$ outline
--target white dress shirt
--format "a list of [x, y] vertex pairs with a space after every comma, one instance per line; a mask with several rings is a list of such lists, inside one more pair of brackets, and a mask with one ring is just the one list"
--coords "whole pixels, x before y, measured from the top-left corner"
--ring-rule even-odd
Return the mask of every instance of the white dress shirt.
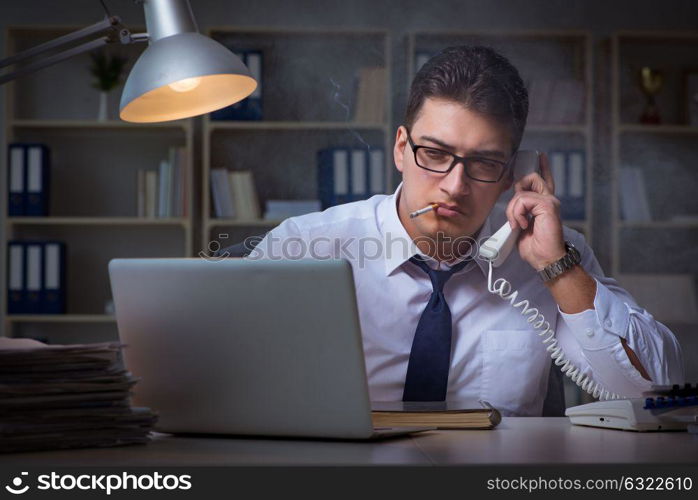
[[[372, 401], [401, 401], [410, 352], [417, 324], [432, 292], [432, 285], [427, 274], [408, 259], [420, 252], [399, 220], [397, 207], [400, 185], [392, 195], [377, 195], [367, 200], [336, 206], [324, 211], [287, 219], [265, 236], [248, 258], [311, 258], [315, 259], [344, 258], [351, 262], [356, 290], [370, 395]], [[679, 345], [671, 332], [635, 303], [634, 299], [611, 278], [605, 277], [592, 251], [580, 233], [564, 226], [564, 238], [580, 250], [583, 268], [597, 281], [594, 308], [575, 314], [563, 313], [534, 269], [514, 250], [502, 266], [494, 270], [494, 279], [505, 277], [519, 293], [519, 299], [528, 299], [549, 321], [567, 358], [585, 374], [591, 376], [609, 390], [627, 397], [637, 397], [651, 386], [632, 365], [619, 340], [624, 337], [656, 384], [683, 383], [683, 362]], [[547, 390], [551, 359], [535, 329], [519, 311], [487, 289], [488, 262], [475, 258], [445, 284], [444, 293], [452, 315], [452, 338], [447, 400], [471, 401], [486, 400], [506, 415], [540, 416]], [[502, 207], [495, 206], [478, 235], [479, 242], [494, 233], [507, 220]], [[449, 266], [426, 257], [433, 268]]]

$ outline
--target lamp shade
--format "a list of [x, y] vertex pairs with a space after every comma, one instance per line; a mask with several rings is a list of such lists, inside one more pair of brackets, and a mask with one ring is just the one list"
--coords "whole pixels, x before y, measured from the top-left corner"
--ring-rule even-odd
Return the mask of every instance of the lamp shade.
[[127, 79], [120, 101], [120, 118], [125, 121], [143, 123], [176, 120], [211, 112], [239, 101], [250, 95], [258, 85], [247, 68], [235, 54], [217, 42], [196, 32], [183, 32], [152, 41], [149, 46], [138, 59]]

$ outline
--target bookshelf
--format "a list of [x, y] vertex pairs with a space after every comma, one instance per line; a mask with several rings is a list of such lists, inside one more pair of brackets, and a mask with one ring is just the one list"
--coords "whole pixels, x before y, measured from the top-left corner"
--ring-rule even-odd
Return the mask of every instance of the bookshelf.
[[[8, 216], [7, 179], [3, 178], [2, 201], [3, 205], [2, 280], [6, 288], [7, 242], [11, 240], [58, 240], [66, 243], [66, 313], [8, 315], [6, 297], [2, 305], [4, 336], [29, 336], [59, 343], [112, 340], [118, 337], [114, 317], [104, 309], [111, 296], [107, 267], [109, 259], [121, 257], [183, 257], [193, 255], [194, 218], [193, 163], [194, 129], [191, 120], [151, 124], [133, 124], [118, 120], [118, 102], [123, 84], [109, 93], [109, 120], [97, 120], [99, 92], [91, 87], [90, 57], [85, 53], [6, 85], [5, 132], [3, 139], [3, 171], [7, 172], [7, 148], [12, 142], [38, 142], [48, 145], [51, 157], [48, 216]], [[161, 159], [166, 159], [170, 147], [183, 147], [188, 164], [185, 197], [189, 210], [185, 216], [161, 218], [138, 216], [137, 170], [142, 169], [157, 170]], [[6, 29], [6, 46], [8, 55], [78, 29], [70, 26], [50, 27], [21, 26]], [[107, 52], [127, 58], [124, 79], [145, 45], [107, 47]]]
[[[530, 93], [531, 105], [529, 118], [521, 144], [521, 149], [535, 149], [543, 152], [558, 151], [581, 151], [584, 155], [584, 218], [563, 220], [564, 224], [583, 233], [589, 243], [592, 239], [593, 161], [594, 156], [593, 139], [593, 102], [592, 51], [591, 34], [582, 31], [440, 31], [415, 31], [408, 35], [407, 53], [408, 69], [408, 90], [421, 55], [433, 54], [448, 46], [471, 44], [490, 46], [508, 58], [519, 71]], [[583, 89], [583, 102], [574, 120], [545, 120], [554, 114], [549, 111], [534, 118], [535, 97], [531, 91], [531, 81], [544, 79], [576, 81]]]
[[21, 323], [111, 323], [115, 321], [115, 317], [113, 315], [103, 314], [62, 314], [60, 315], [14, 315], [10, 316], [9, 321], [14, 324]]
[[[698, 153], [698, 127], [690, 125], [687, 119], [687, 99], [684, 76], [688, 70], [698, 74], [698, 32], [620, 31], [613, 34], [610, 39], [611, 115], [610, 125], [611, 193], [611, 251], [613, 275], [656, 320], [666, 325], [676, 337], [683, 349], [687, 380], [696, 372], [689, 361], [696, 347], [696, 288], [698, 276], [698, 199], [695, 195], [698, 185], [694, 159]], [[655, 99], [661, 123], [640, 123], [647, 102], [639, 84], [639, 71], [643, 66], [663, 72], [663, 85]], [[644, 182], [644, 191], [636, 185], [629, 190], [625, 168], [632, 168]], [[626, 216], [633, 212], [631, 206], [624, 209], [625, 204], [634, 205], [627, 200], [640, 199], [648, 210], [636, 210], [644, 215], [631, 220]]]
[[[211, 191], [211, 170], [215, 168], [252, 171], [263, 215], [266, 200], [287, 200], [318, 199], [316, 151], [330, 147], [383, 148], [385, 153], [386, 191], [391, 193], [392, 138], [389, 126], [391, 57], [388, 31], [383, 30], [317, 29], [282, 29], [267, 27], [211, 27], [207, 35], [236, 51], [254, 50], [262, 53], [262, 120], [216, 120], [209, 115], [203, 116], [202, 133], [202, 246], [211, 250], [240, 242], [250, 236], [263, 235], [282, 220], [220, 218], [215, 216]], [[363, 67], [384, 67], [387, 73], [383, 97], [386, 107], [383, 121], [356, 121], [354, 115], [358, 71]]]
[[[695, 158], [698, 153], [698, 127], [688, 125], [683, 77], [687, 71], [698, 72], [698, 32], [620, 31], [611, 36], [611, 98], [612, 230], [612, 266], [614, 275], [656, 273], [674, 274], [678, 268], [698, 278], [698, 252], [695, 247], [698, 234], [698, 200], [695, 195], [698, 184], [695, 168]], [[622, 207], [621, 170], [625, 166], [639, 169], [644, 180], [650, 215], [649, 220], [626, 220]], [[663, 86], [655, 98], [662, 123], [654, 124], [639, 123], [646, 101], [641, 90], [638, 73], [645, 66], [660, 70], [663, 75]]]

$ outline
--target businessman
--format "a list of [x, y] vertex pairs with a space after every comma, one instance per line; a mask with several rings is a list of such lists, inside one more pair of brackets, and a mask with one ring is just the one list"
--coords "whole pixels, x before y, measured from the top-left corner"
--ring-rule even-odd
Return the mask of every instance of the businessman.
[[[658, 322], [612, 279], [605, 276], [582, 234], [562, 225], [554, 183], [545, 154], [541, 158], [539, 171], [514, 182], [511, 168], [523, 135], [528, 111], [528, 94], [516, 69], [502, 56], [487, 47], [463, 46], [445, 49], [426, 63], [412, 82], [404, 123], [397, 130], [392, 155], [403, 180], [395, 192], [289, 219], [268, 233], [248, 258], [345, 258], [351, 262], [355, 281], [371, 399], [378, 401], [486, 400], [507, 415], [536, 416], [544, 413], [544, 404], [561, 409], [560, 371], [551, 369], [552, 359], [537, 329], [507, 301], [488, 291], [489, 263], [476, 255], [479, 245], [506, 223], [523, 230], [515, 249], [503, 265], [493, 270], [493, 280], [504, 278], [547, 319], [568, 363], [562, 367], [587, 387], [628, 397], [637, 396], [653, 384], [683, 383], [683, 362], [679, 345], [671, 332]], [[502, 194], [513, 187], [513, 196], [507, 205], [496, 204]], [[425, 207], [432, 208], [415, 217], [409, 215]]]

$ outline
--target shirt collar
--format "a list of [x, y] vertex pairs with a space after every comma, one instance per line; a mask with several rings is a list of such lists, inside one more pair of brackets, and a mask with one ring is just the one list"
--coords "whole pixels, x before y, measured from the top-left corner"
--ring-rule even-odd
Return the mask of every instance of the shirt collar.
[[399, 219], [397, 208], [397, 204], [402, 187], [401, 182], [393, 194], [384, 199], [378, 209], [379, 225], [385, 247], [384, 255], [385, 269], [386, 276], [390, 275], [405, 262], [415, 255], [421, 254]]
[[[402, 187], [401, 182], [393, 194], [385, 198], [378, 207], [379, 225], [385, 247], [384, 258], [386, 276], [389, 276], [413, 256], [420, 255], [428, 261], [437, 262], [433, 259], [423, 254], [414, 243], [399, 218], [397, 205]], [[496, 204], [481, 227], [477, 238], [477, 242], [483, 242], [493, 234], [492, 228], [494, 224], [502, 218], [503, 209]], [[473, 255], [474, 261], [486, 277], [488, 272], [488, 262]]]

